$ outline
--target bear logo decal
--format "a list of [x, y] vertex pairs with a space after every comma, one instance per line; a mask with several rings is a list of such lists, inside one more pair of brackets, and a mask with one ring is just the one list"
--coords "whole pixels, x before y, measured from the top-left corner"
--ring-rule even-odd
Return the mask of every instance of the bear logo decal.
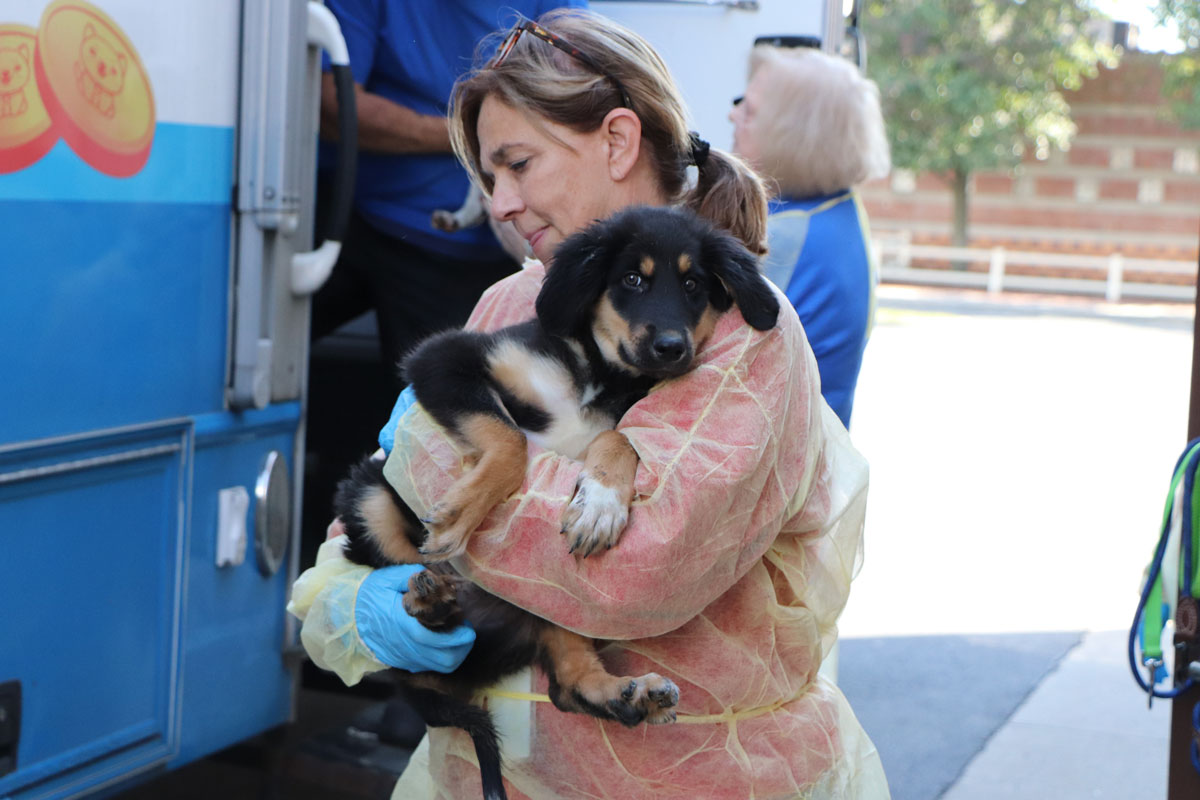
[[28, 45], [22, 44], [15, 48], [0, 48], [0, 118], [19, 116], [28, 110], [28, 103], [25, 96], [24, 90], [31, 77], [30, 54]]
[[79, 51], [79, 59], [74, 66], [77, 87], [87, 101], [105, 117], [112, 118], [115, 113], [116, 96], [122, 91], [127, 67], [127, 56], [116, 49], [108, 40], [96, 33], [92, 23], [87, 23]]

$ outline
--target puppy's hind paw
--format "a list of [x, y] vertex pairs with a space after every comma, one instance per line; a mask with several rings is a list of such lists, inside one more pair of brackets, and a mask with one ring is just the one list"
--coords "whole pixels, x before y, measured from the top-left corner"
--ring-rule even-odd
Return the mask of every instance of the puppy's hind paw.
[[455, 626], [461, 622], [463, 616], [457, 602], [456, 581], [454, 576], [425, 570], [413, 576], [409, 582], [409, 589], [403, 596], [402, 602], [406, 611], [431, 630], [439, 630]]
[[609, 701], [608, 709], [619, 721], [628, 726], [643, 722], [650, 724], [664, 724], [676, 721], [676, 707], [679, 701], [679, 690], [675, 683], [654, 673], [649, 674], [630, 680], [620, 696]]

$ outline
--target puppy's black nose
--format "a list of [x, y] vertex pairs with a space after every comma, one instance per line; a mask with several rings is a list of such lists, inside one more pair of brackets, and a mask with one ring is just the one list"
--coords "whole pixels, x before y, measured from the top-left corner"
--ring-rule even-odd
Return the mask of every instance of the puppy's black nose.
[[665, 332], [656, 335], [652, 345], [655, 356], [662, 361], [668, 363], [677, 361], [685, 355], [686, 349], [686, 341], [681, 334], [674, 332]]

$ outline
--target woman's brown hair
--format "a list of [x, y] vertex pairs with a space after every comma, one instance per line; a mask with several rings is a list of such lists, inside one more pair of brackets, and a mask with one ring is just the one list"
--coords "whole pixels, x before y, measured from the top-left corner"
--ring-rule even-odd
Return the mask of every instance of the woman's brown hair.
[[[696, 148], [688, 128], [684, 102], [662, 59], [642, 37], [602, 16], [578, 9], [561, 9], [545, 14], [536, 22], [584, 52], [603, 72], [598, 71], [532, 35], [523, 35], [499, 65], [482, 64], [457, 82], [449, 111], [451, 140], [456, 154], [477, 184], [490, 192], [491, 184], [481, 172], [477, 123], [483, 100], [490, 95], [507, 105], [583, 133], [596, 130], [610, 111], [623, 105], [622, 86], [642, 126], [642, 143], [662, 190], [672, 202], [689, 207], [719, 227], [729, 230], [757, 255], [765, 252], [767, 207], [764, 186], [752, 169], [737, 156], [715, 149]], [[697, 162], [698, 176], [694, 186], [689, 185], [687, 167]]]

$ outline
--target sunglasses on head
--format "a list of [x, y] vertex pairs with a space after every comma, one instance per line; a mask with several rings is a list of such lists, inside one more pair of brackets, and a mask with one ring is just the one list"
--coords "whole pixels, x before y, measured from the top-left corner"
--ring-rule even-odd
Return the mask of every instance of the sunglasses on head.
[[616, 77], [585, 53], [559, 36], [530, 20], [526, 20], [515, 25], [500, 45], [488, 68], [498, 67], [506, 60], [523, 34], [527, 32], [571, 56], [611, 82], [620, 94], [623, 107], [632, 109], [632, 104], [629, 96], [623, 85]]

